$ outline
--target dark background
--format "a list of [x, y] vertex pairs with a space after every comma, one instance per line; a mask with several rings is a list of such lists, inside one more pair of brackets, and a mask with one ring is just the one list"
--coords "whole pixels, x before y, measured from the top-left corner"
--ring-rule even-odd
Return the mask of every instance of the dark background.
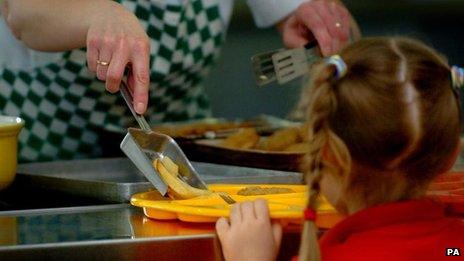
[[[296, 80], [282, 86], [274, 84], [259, 88], [255, 84], [251, 73], [250, 58], [253, 54], [282, 47], [280, 36], [274, 28], [264, 29], [256, 29], [249, 10], [244, 0], [236, 0], [233, 17], [229, 27], [227, 38], [222, 50], [221, 57], [206, 82], [207, 92], [210, 96], [214, 116], [229, 118], [244, 118], [262, 114], [268, 114], [285, 117], [297, 101], [302, 81]], [[389, 36], [402, 35], [421, 39], [448, 57], [451, 64], [464, 66], [464, 0], [443, 0], [387, 1], [383, 0], [371, 1], [352, 0], [344, 2], [359, 24], [364, 36], [391, 35]]]

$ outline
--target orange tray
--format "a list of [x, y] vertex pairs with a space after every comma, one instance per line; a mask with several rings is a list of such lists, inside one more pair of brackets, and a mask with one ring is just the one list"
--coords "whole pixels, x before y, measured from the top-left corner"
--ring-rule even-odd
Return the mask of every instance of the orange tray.
[[432, 197], [445, 204], [446, 204], [448, 213], [455, 215], [464, 215], [464, 172], [461, 171], [457, 172], [457, 171], [440, 175], [429, 186], [427, 194]]

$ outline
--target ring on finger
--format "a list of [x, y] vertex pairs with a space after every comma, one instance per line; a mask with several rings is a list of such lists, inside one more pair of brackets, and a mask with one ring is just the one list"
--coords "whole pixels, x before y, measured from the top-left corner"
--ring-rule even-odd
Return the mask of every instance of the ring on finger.
[[97, 65], [106, 66], [110, 65], [109, 64], [109, 62], [108, 62], [97, 60]]

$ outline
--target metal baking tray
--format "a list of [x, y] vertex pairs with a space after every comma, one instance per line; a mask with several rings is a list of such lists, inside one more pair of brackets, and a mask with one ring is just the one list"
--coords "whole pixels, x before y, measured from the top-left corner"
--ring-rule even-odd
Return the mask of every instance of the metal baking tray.
[[[153, 187], [127, 158], [113, 158], [109, 159], [94, 159], [22, 164], [18, 166], [17, 182], [21, 183], [22, 185], [58, 191], [73, 195], [93, 198], [111, 202], [128, 202], [133, 194], [153, 189]], [[210, 183], [249, 184], [267, 183], [268, 184], [301, 184], [303, 179], [300, 173], [223, 165], [193, 162], [193, 165], [205, 182]]]
[[205, 139], [188, 142], [180, 142], [181, 147], [189, 159], [201, 162], [207, 162], [219, 164], [227, 164], [237, 166], [249, 167], [254, 168], [294, 172], [299, 170], [305, 154], [304, 152], [271, 151], [252, 149], [237, 149], [224, 147], [220, 145], [223, 140], [221, 139], [207, 140]]
[[[196, 120], [173, 122], [166, 122], [157, 124], [151, 127], [153, 131], [162, 133], [170, 136], [175, 139], [182, 140], [211, 139], [226, 137], [244, 127], [253, 127], [261, 134], [271, 134], [276, 130], [282, 128], [298, 125], [302, 123], [292, 121], [269, 115], [259, 115], [251, 118], [241, 119], [207, 118]], [[126, 133], [125, 129], [112, 129], [108, 132], [114, 135], [111, 136], [120, 135], [125, 135]], [[128, 127], [138, 125], [132, 121], [126, 124]]]

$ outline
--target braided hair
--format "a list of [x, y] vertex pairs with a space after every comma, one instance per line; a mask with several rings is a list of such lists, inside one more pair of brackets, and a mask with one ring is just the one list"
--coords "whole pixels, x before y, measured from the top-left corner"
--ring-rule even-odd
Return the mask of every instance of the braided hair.
[[[340, 76], [335, 65], [322, 62], [311, 69], [309, 84], [304, 88], [300, 103], [300, 109], [306, 110], [309, 139], [309, 149], [302, 167], [309, 189], [308, 209], [317, 210], [320, 182], [323, 176], [328, 175], [336, 177], [342, 185], [342, 201], [354, 203], [364, 208], [383, 203], [409, 199], [422, 195], [429, 182], [437, 175], [447, 170], [459, 144], [460, 123], [459, 118], [459, 101], [453, 91], [451, 80], [451, 69], [443, 57], [427, 46], [417, 41], [404, 38], [394, 38], [379, 37], [365, 38], [352, 44], [341, 51], [340, 56], [346, 64], [346, 74]], [[305, 220], [299, 256], [299, 260], [320, 260], [320, 255], [317, 240], [317, 228], [313, 220]], [[348, 204], [337, 204], [337, 210], [344, 212], [352, 212], [342, 208]], [[331, 160], [327, 160], [326, 151], [330, 152]]]

